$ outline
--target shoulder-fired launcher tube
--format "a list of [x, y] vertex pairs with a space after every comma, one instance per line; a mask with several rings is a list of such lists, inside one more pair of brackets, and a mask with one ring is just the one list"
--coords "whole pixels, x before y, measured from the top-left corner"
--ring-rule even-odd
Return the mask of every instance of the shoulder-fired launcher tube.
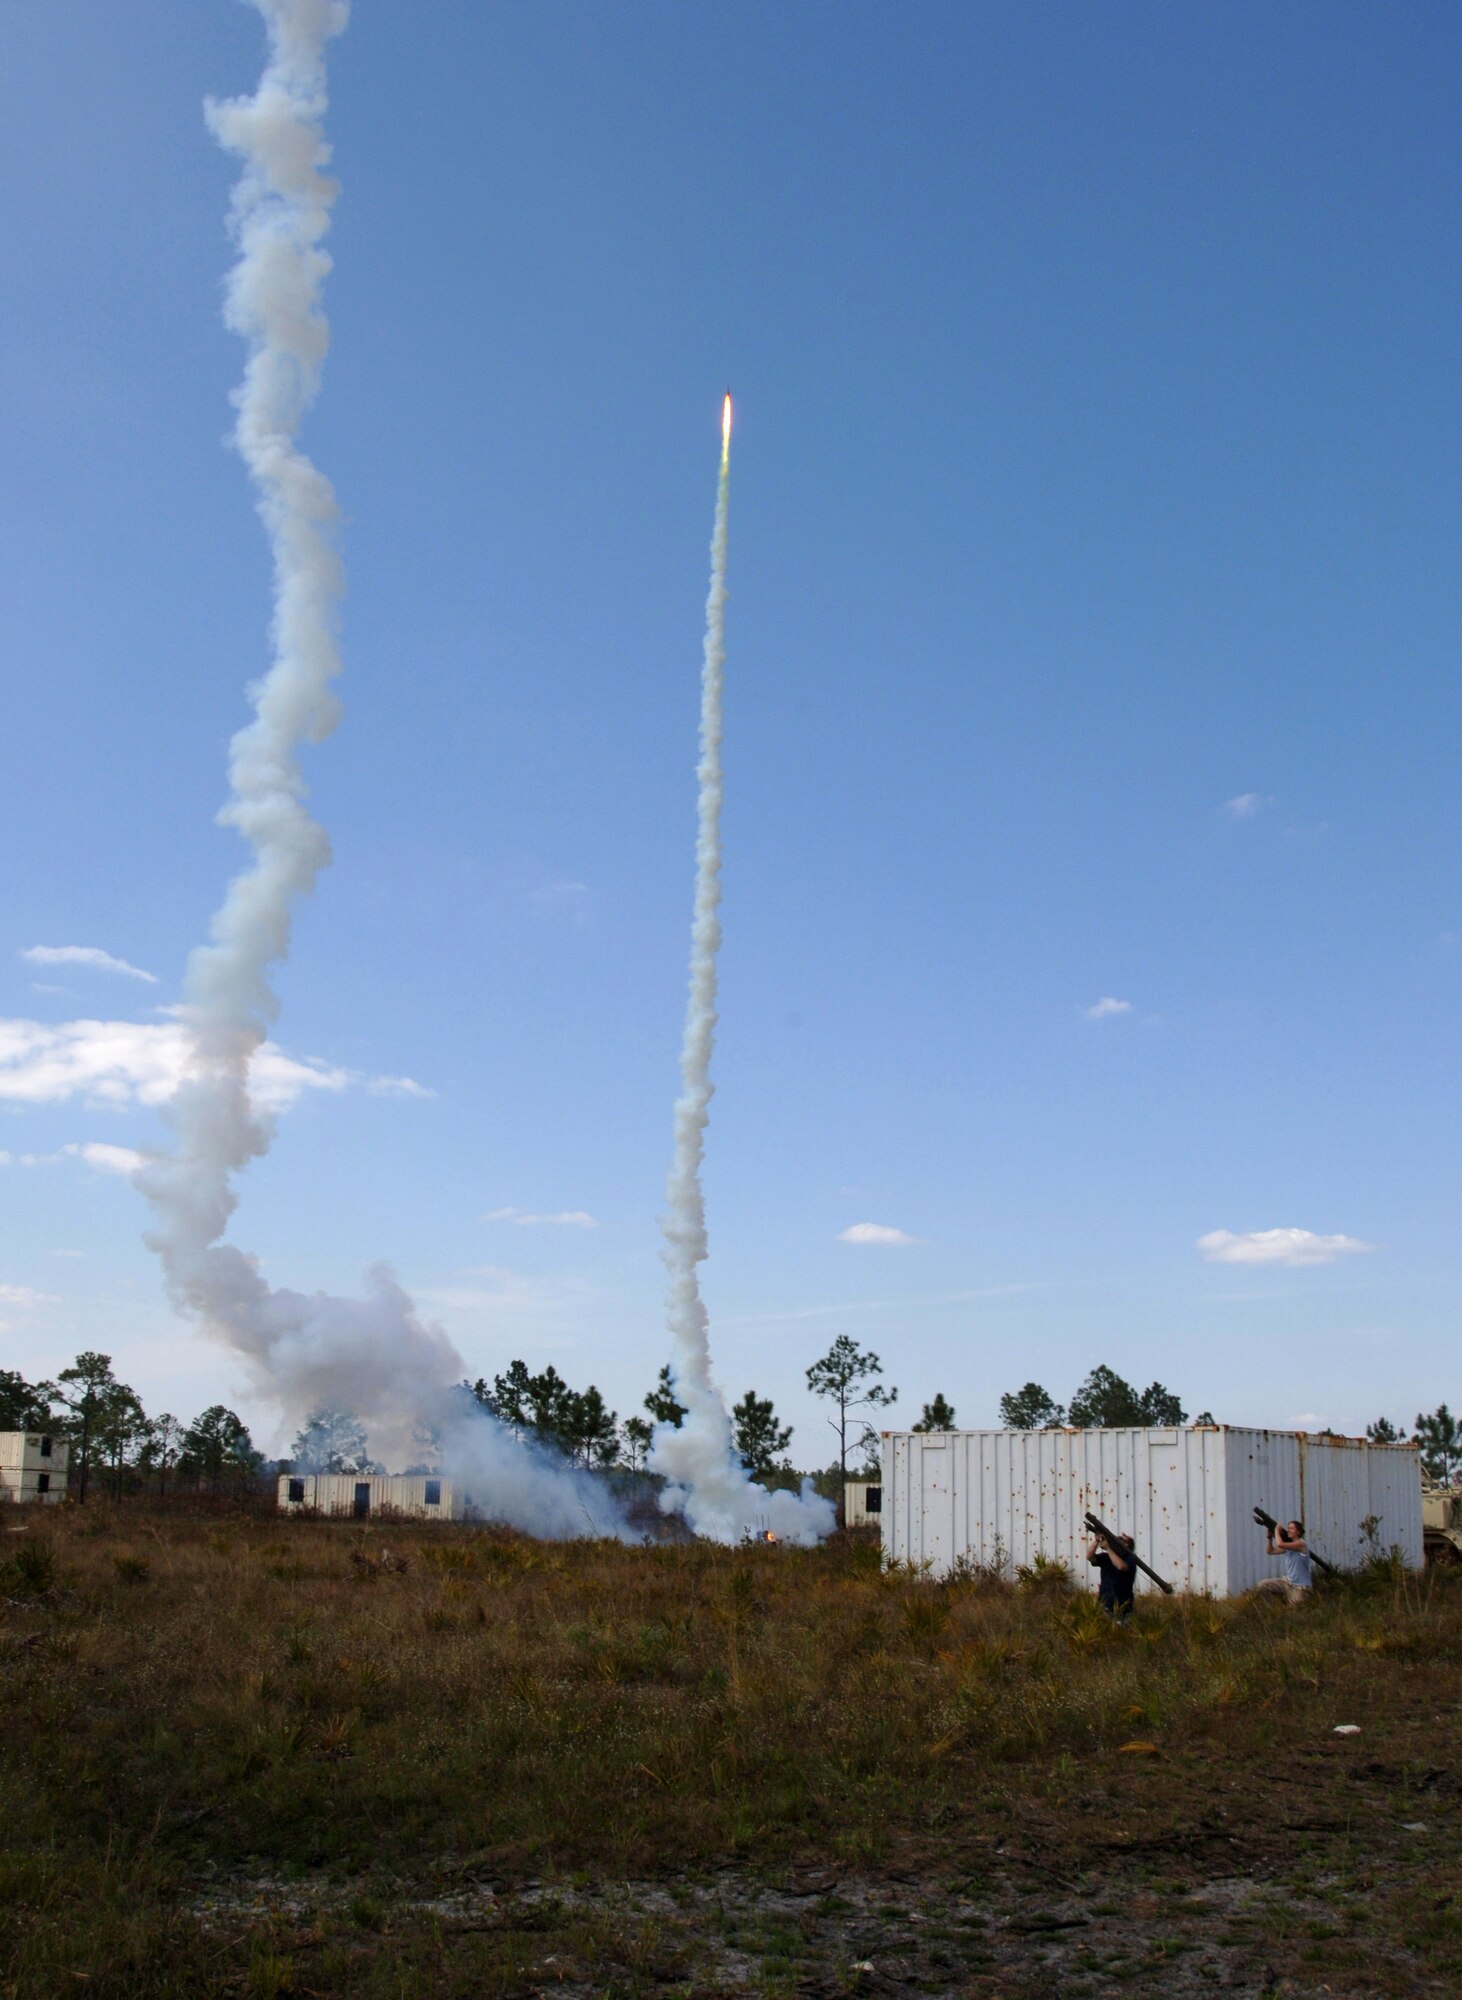
[[[1278, 1531], [1280, 1524], [1261, 1507], [1256, 1505], [1253, 1511], [1253, 1517], [1256, 1523], [1264, 1528], [1271, 1537]], [[1335, 1567], [1319, 1555], [1307, 1544], [1308, 1552], [1313, 1563], [1326, 1573], [1332, 1575], [1339, 1574]]]

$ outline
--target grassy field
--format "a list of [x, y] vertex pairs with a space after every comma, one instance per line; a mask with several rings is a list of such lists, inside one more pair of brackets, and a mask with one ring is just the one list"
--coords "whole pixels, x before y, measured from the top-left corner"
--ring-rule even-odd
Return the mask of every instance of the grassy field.
[[880, 1571], [876, 1547], [844, 1539], [818, 1551], [535, 1544], [505, 1533], [146, 1509], [69, 1508], [0, 1539], [0, 1996], [115, 1996], [849, 1994], [1453, 1995], [1462, 1990], [1462, 1573], [1370, 1574], [1293, 1613], [1261, 1602], [1145, 1601], [1125, 1631], [1058, 1585], [975, 1580], [946, 1589]]

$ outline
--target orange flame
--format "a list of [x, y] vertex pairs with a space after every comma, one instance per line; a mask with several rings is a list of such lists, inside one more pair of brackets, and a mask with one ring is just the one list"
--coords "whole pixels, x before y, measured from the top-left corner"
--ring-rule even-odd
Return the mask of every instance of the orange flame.
[[723, 443], [723, 455], [729, 452], [729, 444], [732, 420], [732, 400], [729, 390], [725, 394], [723, 405], [722, 431]]

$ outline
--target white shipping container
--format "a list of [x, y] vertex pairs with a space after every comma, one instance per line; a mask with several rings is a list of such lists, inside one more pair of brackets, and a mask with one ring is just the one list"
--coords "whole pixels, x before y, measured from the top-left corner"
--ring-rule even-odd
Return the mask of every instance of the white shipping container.
[[65, 1497], [67, 1482], [68, 1445], [65, 1440], [43, 1432], [0, 1432], [0, 1502], [57, 1504]]
[[469, 1498], [451, 1480], [437, 1475], [281, 1474], [278, 1489], [278, 1505], [282, 1511], [295, 1513], [311, 1511], [337, 1518], [368, 1519], [377, 1514], [435, 1520], [461, 1520]]
[[878, 1480], [861, 1479], [844, 1481], [844, 1525], [849, 1528], [878, 1526], [881, 1519], [882, 1492]]
[[[1115, 1531], [1134, 1535], [1137, 1552], [1177, 1590], [1224, 1596], [1241, 1593], [1279, 1570], [1252, 1515], [1256, 1503], [1278, 1519], [1303, 1518], [1310, 1547], [1340, 1569], [1355, 1566], [1373, 1549], [1399, 1547], [1408, 1568], [1423, 1564], [1420, 1467], [1416, 1448], [1286, 1432], [1220, 1427], [883, 1434], [882, 1528], [885, 1559], [922, 1567], [942, 1578], [963, 1562], [1013, 1569], [1043, 1558], [1068, 1564], [1077, 1583], [1095, 1590], [1098, 1573], [1087, 1564], [1084, 1514], [1091, 1510]], [[1154, 1589], [1139, 1573], [1138, 1589]]]

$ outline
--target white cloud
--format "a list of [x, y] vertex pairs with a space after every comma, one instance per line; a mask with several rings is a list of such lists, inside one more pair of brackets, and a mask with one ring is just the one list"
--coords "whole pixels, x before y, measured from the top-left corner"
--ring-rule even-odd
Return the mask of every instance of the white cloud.
[[532, 1226], [545, 1225], [571, 1227], [582, 1229], [594, 1229], [601, 1226], [596, 1218], [584, 1211], [532, 1212], [509, 1206], [487, 1212], [484, 1219], [497, 1222], [509, 1222], [517, 1226]]
[[146, 1163], [151, 1156], [130, 1148], [102, 1142], [71, 1142], [53, 1152], [0, 1156], [0, 1162], [31, 1168], [53, 1165], [69, 1159], [79, 1159], [99, 1172], [128, 1177]]
[[100, 1142], [69, 1143], [60, 1149], [60, 1157], [77, 1157], [99, 1172], [128, 1178], [147, 1163], [148, 1155], [131, 1148]]
[[1232, 818], [1238, 820], [1250, 819], [1258, 815], [1267, 801], [1257, 792], [1245, 792], [1226, 801], [1222, 810]]
[[858, 1245], [907, 1246], [917, 1244], [925, 1240], [892, 1226], [869, 1222], [861, 1222], [850, 1226], [840, 1233], [837, 1240]]
[[1094, 1020], [1100, 1020], [1129, 1013], [1133, 1007], [1130, 1001], [1109, 996], [1104, 996], [1086, 1010], [1087, 1018]]
[[1293, 1421], [1295, 1428], [1302, 1430], [1322, 1430], [1328, 1427], [1328, 1419], [1319, 1413], [1309, 1412], [1298, 1415]]
[[1242, 1233], [1219, 1229], [1197, 1238], [1197, 1246], [1207, 1261], [1249, 1265], [1285, 1265], [1298, 1267], [1328, 1264], [1345, 1255], [1372, 1251], [1375, 1245], [1342, 1234], [1321, 1235], [1300, 1228], [1280, 1228]]
[[27, 1307], [54, 1302], [55, 1296], [29, 1287], [6, 1284], [0, 1284], [0, 1305]]
[[98, 947], [69, 945], [60, 947], [36, 946], [21, 949], [19, 956], [32, 965], [77, 965], [117, 974], [152, 984], [158, 983], [157, 976], [109, 953]]
[[[65, 1102], [74, 1098], [109, 1107], [158, 1106], [170, 1100], [187, 1073], [191, 1044], [181, 1023], [77, 1020], [51, 1025], [23, 1019], [0, 1019], [0, 1100], [33, 1104]], [[286, 1110], [307, 1090], [343, 1091], [360, 1083], [391, 1096], [431, 1094], [408, 1078], [369, 1078], [317, 1059], [291, 1057], [270, 1041], [257, 1050], [251, 1066], [251, 1089], [258, 1109], [271, 1112]]]
[[422, 1100], [436, 1099], [437, 1093], [433, 1088], [421, 1084], [409, 1077], [383, 1075], [369, 1078], [366, 1086], [371, 1095]]

